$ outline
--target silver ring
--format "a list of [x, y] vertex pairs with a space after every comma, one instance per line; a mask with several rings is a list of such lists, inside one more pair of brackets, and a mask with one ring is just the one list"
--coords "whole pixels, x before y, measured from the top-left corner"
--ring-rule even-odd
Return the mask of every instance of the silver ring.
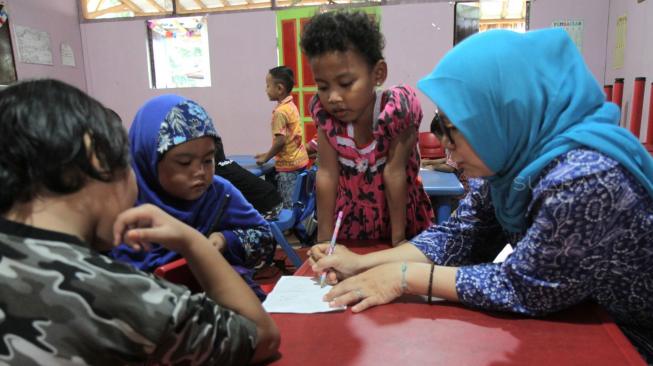
[[362, 290], [361, 289], [357, 289], [354, 291], [358, 299], [361, 300], [364, 298], [364, 294]]

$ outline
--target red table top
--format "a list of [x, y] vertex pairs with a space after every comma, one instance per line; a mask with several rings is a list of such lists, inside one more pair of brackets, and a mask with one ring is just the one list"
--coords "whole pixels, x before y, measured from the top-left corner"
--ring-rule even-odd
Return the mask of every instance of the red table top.
[[[356, 315], [349, 310], [343, 312], [316, 314], [271, 314], [282, 335], [281, 358], [271, 363], [275, 365], [336, 366], [353, 365], [542, 365], [645, 365], [643, 360], [619, 329], [599, 307], [589, 304], [577, 306], [544, 318], [536, 319], [470, 309], [450, 302], [439, 302], [431, 306], [418, 300], [414, 302], [409, 300], [372, 308]], [[352, 250], [362, 253], [387, 248], [388, 245], [378, 244]], [[294, 275], [312, 275], [310, 268], [305, 263]]]

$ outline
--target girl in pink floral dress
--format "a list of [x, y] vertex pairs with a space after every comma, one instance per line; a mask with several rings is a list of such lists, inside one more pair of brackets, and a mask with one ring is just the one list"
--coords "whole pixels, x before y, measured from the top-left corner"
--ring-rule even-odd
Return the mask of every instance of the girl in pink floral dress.
[[420, 162], [417, 146], [417, 136], [422, 116], [421, 108], [414, 90], [406, 86], [397, 86], [384, 91], [375, 90], [387, 79], [387, 65], [382, 57], [383, 38], [375, 21], [366, 14], [358, 12], [331, 12], [315, 15], [304, 29], [301, 44], [308, 59], [318, 87], [318, 92], [310, 107], [311, 114], [318, 127], [318, 154], [320, 161], [317, 179], [318, 241], [326, 241], [331, 237], [337, 212], [343, 211], [343, 220], [338, 239], [356, 239], [391, 240], [394, 245], [411, 238], [430, 226], [434, 215], [429, 200], [418, 177]]

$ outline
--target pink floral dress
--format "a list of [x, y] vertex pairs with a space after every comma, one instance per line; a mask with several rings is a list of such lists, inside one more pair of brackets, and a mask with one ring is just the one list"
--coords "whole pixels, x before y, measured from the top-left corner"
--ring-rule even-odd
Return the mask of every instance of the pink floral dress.
[[[329, 142], [338, 154], [340, 171], [334, 215], [339, 211], [343, 210], [343, 220], [338, 239], [391, 239], [390, 219], [384, 188], [383, 173], [391, 141], [408, 127], [418, 131], [422, 118], [422, 110], [414, 90], [406, 86], [397, 86], [378, 93], [375, 106], [373, 128], [373, 141], [365, 147], [357, 147], [354, 140], [354, 126], [336, 119], [325, 110], [317, 97], [313, 99], [310, 108], [313, 119], [324, 132]], [[406, 238], [410, 239], [430, 226], [434, 216], [429, 198], [425, 192], [418, 174], [421, 163], [416, 142], [409, 157], [406, 171], [408, 186]]]

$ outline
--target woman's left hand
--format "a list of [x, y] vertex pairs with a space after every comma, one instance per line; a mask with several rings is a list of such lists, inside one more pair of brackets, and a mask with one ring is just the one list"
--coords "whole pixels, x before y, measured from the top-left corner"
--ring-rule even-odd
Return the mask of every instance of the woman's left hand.
[[385, 304], [390, 302], [402, 295], [401, 278], [401, 262], [383, 264], [357, 275], [349, 278], [336, 285], [325, 295], [324, 300], [329, 301], [331, 306], [335, 307], [357, 303], [352, 308], [352, 312], [360, 312], [370, 307]]

